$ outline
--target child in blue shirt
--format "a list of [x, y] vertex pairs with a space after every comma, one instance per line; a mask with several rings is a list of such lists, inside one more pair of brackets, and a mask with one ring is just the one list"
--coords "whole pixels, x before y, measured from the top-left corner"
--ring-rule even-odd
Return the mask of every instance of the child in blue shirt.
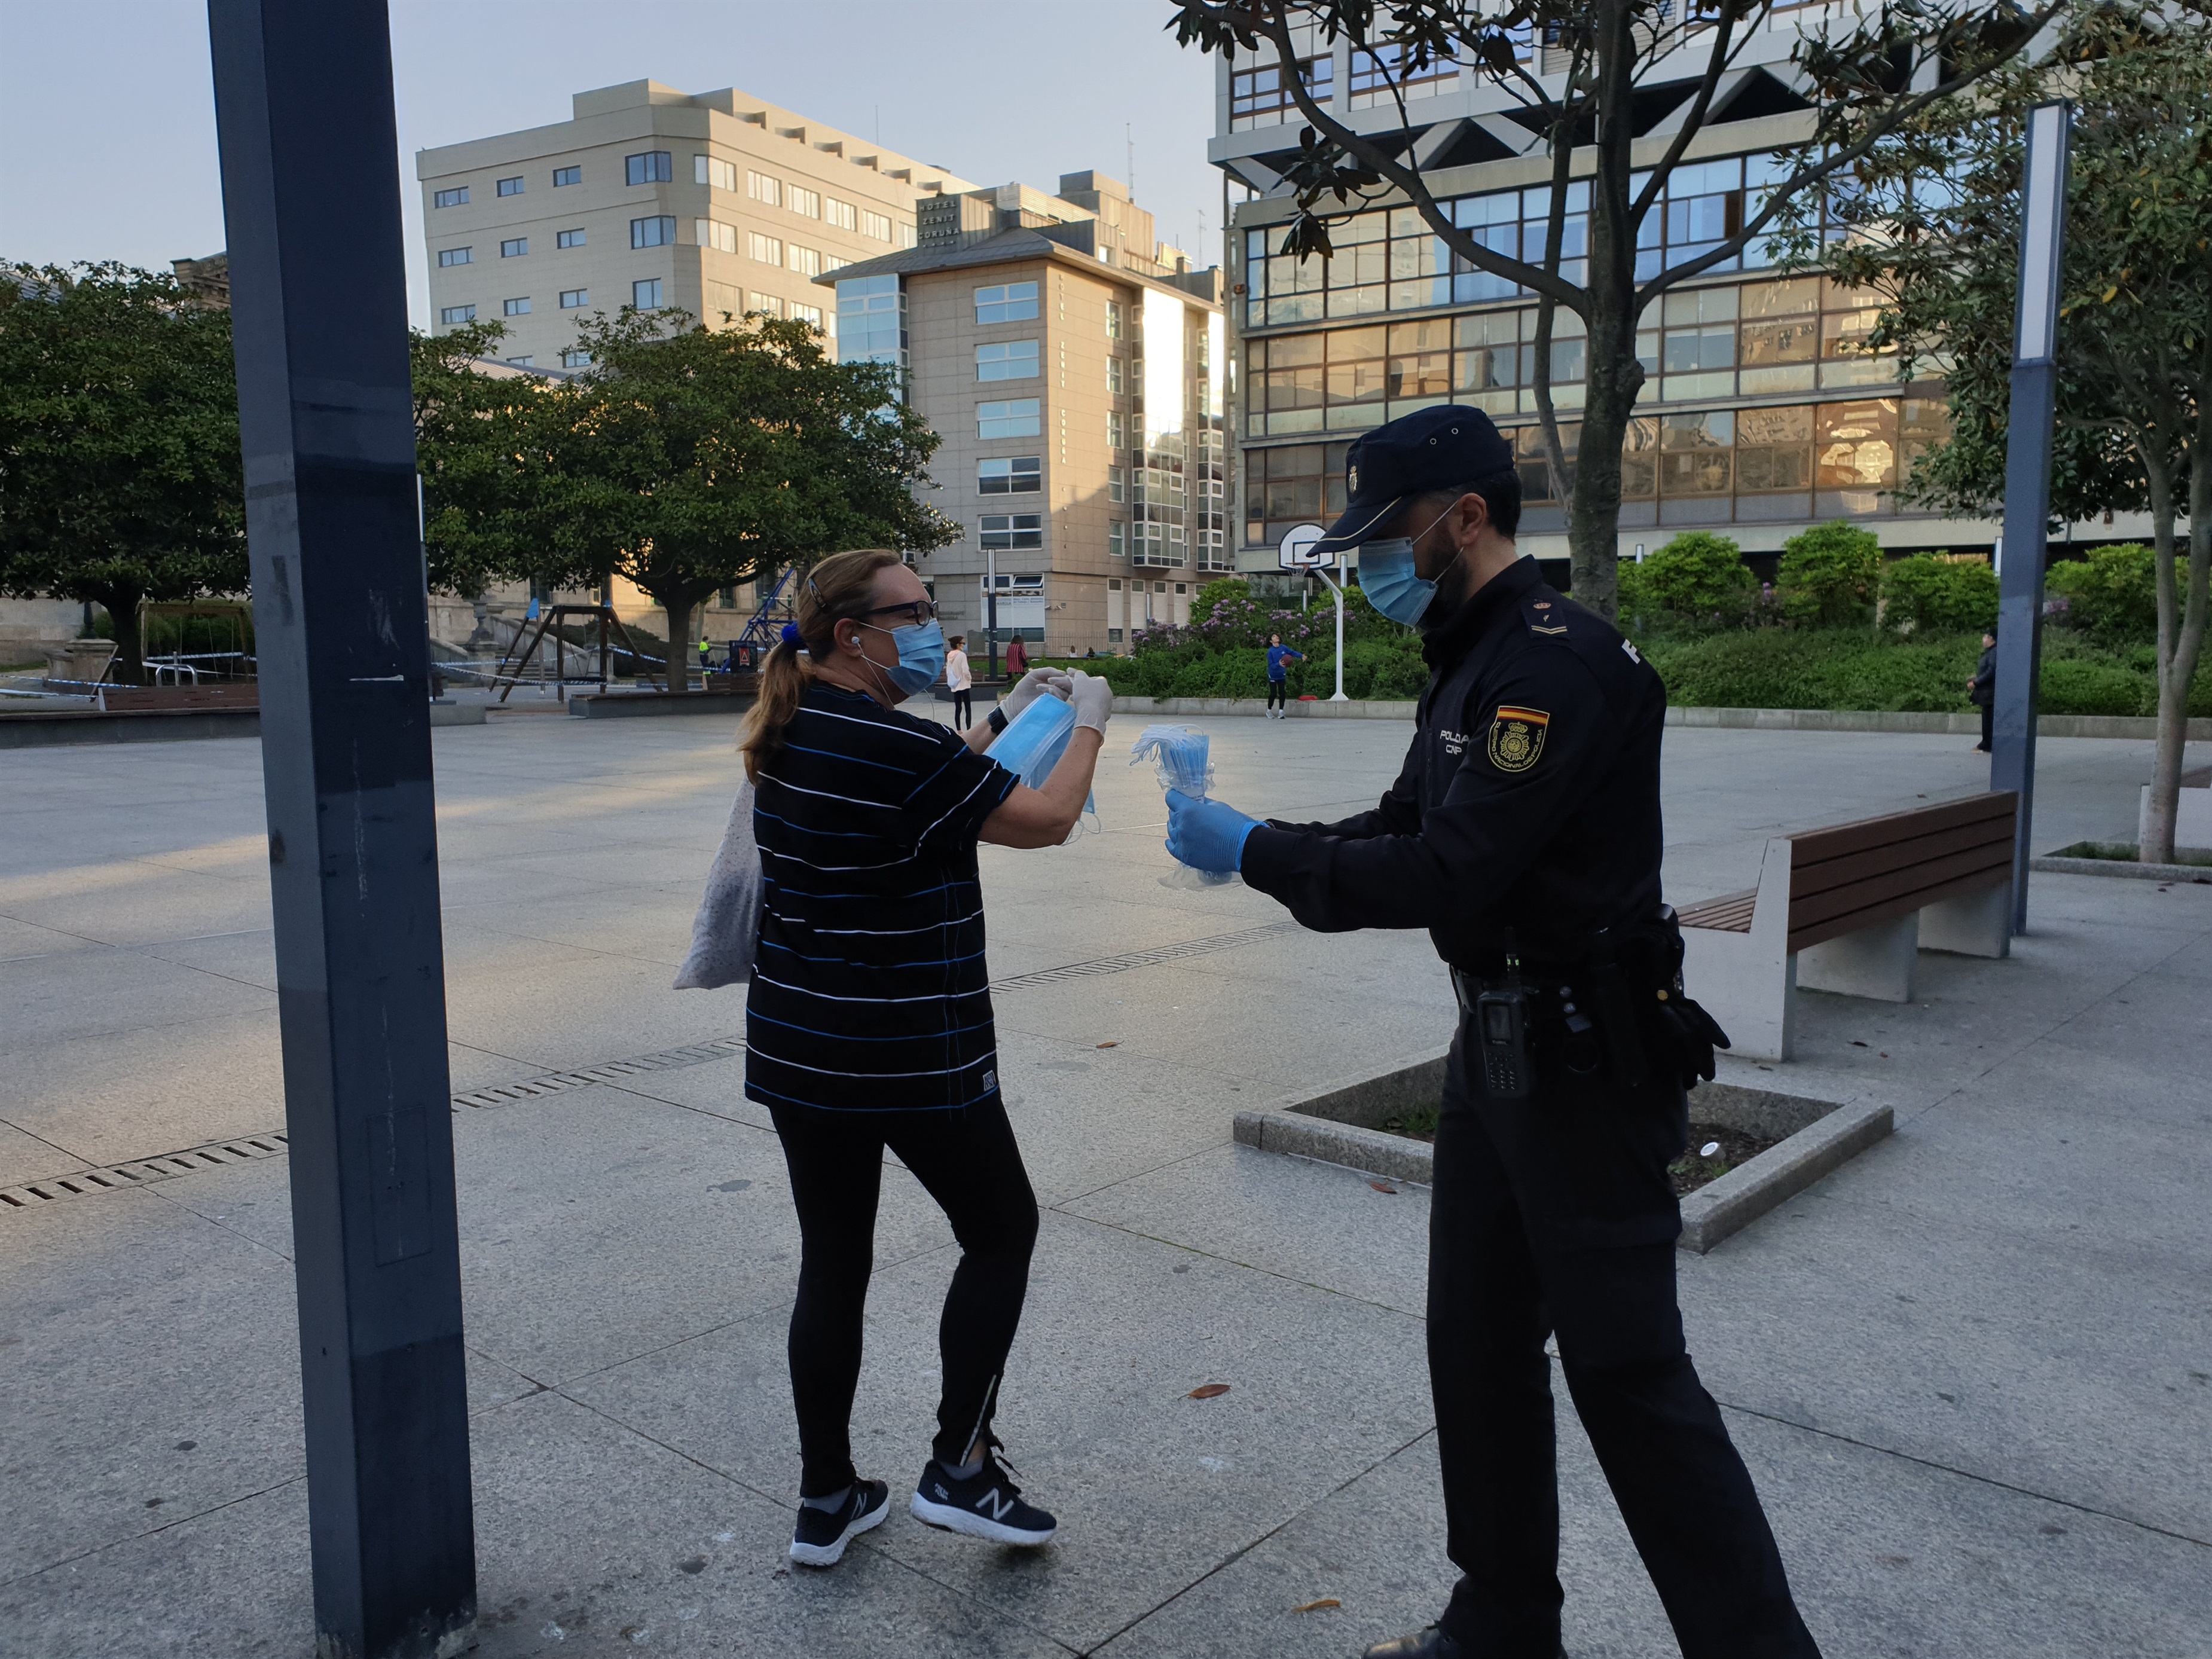
[[1281, 719], [1287, 710], [1286, 665], [1288, 659], [1306, 660], [1304, 654], [1282, 644], [1279, 634], [1271, 635], [1267, 653], [1267, 670], [1268, 683], [1267, 716], [1271, 719]]

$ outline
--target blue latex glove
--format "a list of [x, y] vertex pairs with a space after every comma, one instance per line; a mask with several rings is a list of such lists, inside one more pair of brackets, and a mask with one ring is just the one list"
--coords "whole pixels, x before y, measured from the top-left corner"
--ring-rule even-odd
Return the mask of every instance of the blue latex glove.
[[1172, 789], [1164, 795], [1170, 817], [1166, 848], [1179, 862], [1195, 869], [1218, 873], [1238, 872], [1244, 841], [1261, 823], [1217, 800], [1194, 797]]

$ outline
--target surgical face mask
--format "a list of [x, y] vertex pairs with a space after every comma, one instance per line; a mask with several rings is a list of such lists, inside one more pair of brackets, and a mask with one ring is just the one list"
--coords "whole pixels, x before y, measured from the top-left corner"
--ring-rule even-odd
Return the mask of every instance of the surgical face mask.
[[898, 663], [888, 668], [867, 659], [902, 692], [911, 696], [930, 687], [942, 671], [945, 661], [946, 645], [940, 623], [934, 621], [884, 630], [866, 623], [859, 625], [889, 632], [898, 652]]
[[[1416, 574], [1415, 544], [1452, 511], [1449, 507], [1414, 537], [1377, 539], [1364, 544], [1359, 550], [1359, 584], [1369, 602], [1383, 616], [1407, 627], [1417, 625], [1433, 600], [1440, 579], [1422, 579]], [[1455, 549], [1452, 562], [1457, 562], [1461, 550]]]

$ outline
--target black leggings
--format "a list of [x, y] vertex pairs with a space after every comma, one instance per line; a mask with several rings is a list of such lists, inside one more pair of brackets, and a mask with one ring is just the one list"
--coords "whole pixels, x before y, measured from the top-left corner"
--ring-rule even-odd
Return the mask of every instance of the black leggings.
[[963, 732], [973, 724], [973, 718], [970, 690], [964, 689], [952, 692], [955, 726]]
[[1287, 697], [1286, 681], [1271, 680], [1268, 684], [1267, 702], [1267, 707], [1271, 709], [1279, 705], [1287, 710]]
[[1036, 1202], [1000, 1100], [994, 1095], [985, 1104], [956, 1111], [845, 1112], [781, 1104], [771, 1110], [785, 1152], [802, 1235], [802, 1261], [787, 1347], [802, 1454], [801, 1497], [833, 1494], [854, 1481], [848, 1425], [861, 1363], [863, 1311], [873, 1261], [874, 1227], [884, 1149], [893, 1152], [944, 1210], [963, 1250], [944, 1308], [939, 1331], [943, 1385], [933, 1453], [942, 1462], [957, 1464], [990, 1422], [1003, 1370], [1018, 1323], [1038, 1222]]

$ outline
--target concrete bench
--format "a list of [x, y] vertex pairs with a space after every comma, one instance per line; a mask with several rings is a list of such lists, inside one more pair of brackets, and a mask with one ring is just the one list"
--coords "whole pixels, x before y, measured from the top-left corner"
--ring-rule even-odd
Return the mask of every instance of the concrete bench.
[[1757, 1059], [1789, 1060], [1793, 1048], [1795, 991], [1803, 988], [1895, 1002], [1911, 1001], [1917, 952], [1923, 948], [1987, 957], [2005, 957], [2009, 949], [2010, 884], [2018, 798], [1998, 792], [1768, 841], [1757, 888], [1691, 904], [1681, 910], [1688, 993], [1712, 1012], [1733, 1040], [1733, 1053]]

